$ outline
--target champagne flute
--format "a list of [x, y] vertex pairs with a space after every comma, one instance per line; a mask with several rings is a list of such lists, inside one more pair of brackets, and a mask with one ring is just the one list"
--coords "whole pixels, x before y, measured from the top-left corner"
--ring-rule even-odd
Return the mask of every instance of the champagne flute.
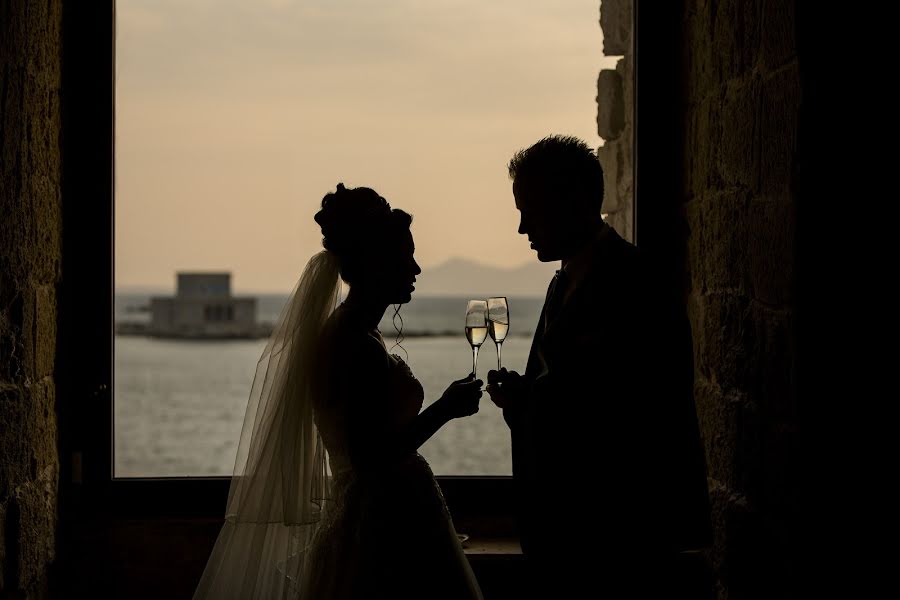
[[502, 368], [501, 353], [502, 344], [507, 336], [509, 328], [509, 315], [507, 299], [504, 297], [492, 297], [487, 300], [488, 320], [489, 326], [488, 330], [491, 338], [494, 342], [497, 350], [498, 371]]
[[476, 372], [477, 364], [478, 350], [485, 340], [487, 336], [488, 327], [487, 320], [487, 303], [483, 300], [470, 300], [467, 305], [466, 314], [465, 330], [467, 339], [473, 350], [473, 369], [472, 373], [477, 377]]

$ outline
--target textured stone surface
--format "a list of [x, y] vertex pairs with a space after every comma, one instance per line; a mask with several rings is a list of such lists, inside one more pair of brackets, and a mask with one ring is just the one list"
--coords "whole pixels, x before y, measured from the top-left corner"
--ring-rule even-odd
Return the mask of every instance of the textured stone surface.
[[761, 85], [759, 130], [760, 146], [760, 177], [759, 188], [762, 193], [769, 195], [776, 194], [787, 195], [795, 166], [795, 159], [797, 148], [798, 112], [796, 108], [800, 101], [800, 90], [798, 64], [794, 62], [763, 80]]
[[47, 567], [53, 560], [55, 553], [54, 531], [56, 523], [56, 506], [58, 469], [53, 465], [43, 471], [39, 478], [18, 488], [13, 502], [17, 505], [19, 517], [17, 541], [18, 549], [17, 582], [19, 589], [27, 590], [32, 584], [39, 581], [44, 577]]
[[623, 98], [625, 114], [625, 120], [626, 126], [630, 126], [633, 122], [634, 92], [633, 61], [632, 53], [628, 53], [616, 63], [616, 70], [621, 79], [623, 87]]
[[766, 200], [755, 201], [750, 204], [750, 217], [753, 226], [748, 228], [747, 251], [749, 272], [754, 298], [768, 305], [777, 306], [789, 305], [793, 302], [795, 273], [794, 272], [794, 257], [795, 207], [789, 199], [774, 202]]
[[742, 78], [754, 68], [759, 56], [760, 38], [766, 25], [761, 19], [761, 2], [742, 0], [721, 0], [706, 8], [711, 11], [712, 33], [711, 38], [712, 48], [711, 60], [714, 76], [718, 82], [725, 82], [737, 78]]
[[602, 0], [600, 7], [600, 25], [602, 29], [604, 42], [603, 51], [606, 56], [621, 56], [630, 52], [632, 21], [632, 0]]
[[690, 203], [687, 208], [687, 217], [691, 234], [688, 240], [688, 252], [693, 278], [693, 289], [698, 292], [723, 291], [734, 293], [746, 293], [750, 285], [750, 275], [748, 262], [750, 231], [753, 224], [748, 217], [749, 194], [739, 191], [724, 191], [708, 195]]
[[28, 464], [27, 452], [22, 449], [27, 410], [24, 391], [17, 386], [10, 386], [0, 388], [0, 408], [3, 425], [0, 429], [0, 502], [5, 502], [11, 495], [17, 482], [27, 481]]
[[[598, 134], [604, 139], [604, 145], [597, 149], [597, 154], [605, 173], [603, 213], [607, 214], [606, 221], [624, 238], [630, 241], [634, 240], [634, 125], [634, 84], [632, 52], [630, 42], [614, 49], [619, 50], [625, 55], [617, 61], [615, 70], [602, 70], [598, 76], [597, 113]], [[631, 2], [604, 2], [600, 9], [608, 11], [607, 18], [623, 27], [631, 28]], [[608, 56], [613, 51], [606, 44], [603, 49]]]
[[627, 175], [623, 172], [624, 166], [622, 158], [622, 148], [624, 143], [620, 141], [608, 141], [597, 150], [598, 159], [603, 169], [604, 179], [604, 199], [602, 209], [604, 213], [614, 213], [622, 209], [627, 202], [618, 195], [619, 179]]
[[722, 90], [721, 109], [718, 113], [721, 123], [718, 132], [720, 136], [713, 151], [720, 176], [725, 186], [731, 186], [749, 189], [755, 191], [758, 179], [761, 144], [758, 125], [761, 111], [760, 94], [760, 83], [757, 77], [752, 77], [739, 86], [728, 86]]
[[607, 222], [615, 228], [618, 233], [628, 240], [632, 239], [633, 200], [633, 170], [631, 129], [627, 128], [625, 134], [618, 139], [607, 142], [596, 151], [604, 173], [604, 199], [602, 211], [607, 214]]
[[54, 557], [58, 474], [57, 426], [55, 408], [56, 384], [53, 377], [56, 350], [57, 290], [61, 255], [60, 137], [61, 1], [37, 2], [22, 0], [0, 0], [0, 593], [3, 597], [32, 598], [46, 596], [47, 571]]
[[694, 334], [695, 366], [695, 399], [708, 463], [715, 541], [708, 555], [716, 576], [717, 598], [788, 598], [786, 577], [791, 568], [798, 485], [795, 303], [795, 263], [797, 126], [801, 98], [793, 21], [796, 4], [771, 0], [694, 0], [686, 3], [682, 55], [685, 116], [683, 200], [690, 229], [686, 269], [690, 274], [689, 314]]
[[7, 554], [6, 542], [7, 538], [7, 514], [8, 516], [7, 506], [9, 502], [0, 502], [0, 594], [6, 588], [5, 581], [8, 562], [6, 554]]
[[37, 378], [53, 375], [55, 361], [57, 326], [56, 289], [54, 285], [45, 285], [35, 289], [34, 302], [34, 349], [32, 353], [34, 357], [34, 373]]
[[597, 125], [598, 135], [606, 141], [614, 140], [618, 138], [625, 126], [624, 87], [622, 77], [617, 70], [611, 70], [607, 69], [600, 72], [598, 79], [598, 89], [597, 102], [598, 106]]
[[720, 139], [723, 125], [720, 115], [721, 105], [716, 96], [703, 98], [692, 106], [686, 117], [689, 121], [684, 153], [684, 176], [685, 186], [684, 193], [686, 198], [702, 194], [709, 189], [719, 187], [721, 178], [718, 169], [718, 159], [716, 155], [718, 144], [711, 141]]
[[797, 52], [797, 44], [795, 23], [796, 15], [796, 6], [795, 2], [780, 0], [762, 0], [761, 5], [761, 21], [764, 26], [764, 34], [760, 37], [761, 49], [760, 62], [763, 69], [774, 70], [787, 63], [793, 62], [796, 58]]

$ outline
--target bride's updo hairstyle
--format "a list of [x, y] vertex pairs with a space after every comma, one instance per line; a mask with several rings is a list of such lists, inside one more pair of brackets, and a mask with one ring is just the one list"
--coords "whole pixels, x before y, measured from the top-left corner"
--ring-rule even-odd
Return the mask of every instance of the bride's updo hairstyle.
[[387, 201], [369, 187], [346, 188], [340, 182], [335, 192], [327, 194], [322, 201], [321, 210], [313, 217], [320, 226], [323, 236], [323, 247], [336, 255], [340, 262], [342, 279], [350, 285], [359, 280], [366, 267], [372, 265], [372, 259], [380, 257], [392, 240], [401, 239], [399, 235], [409, 230], [413, 218], [407, 213], [398, 209], [392, 209]]

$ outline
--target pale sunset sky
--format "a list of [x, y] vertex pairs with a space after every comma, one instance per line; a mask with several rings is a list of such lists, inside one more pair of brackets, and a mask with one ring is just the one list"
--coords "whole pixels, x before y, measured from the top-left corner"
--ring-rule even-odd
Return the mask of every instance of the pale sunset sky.
[[455, 256], [510, 268], [536, 259], [525, 238], [516, 233], [518, 219], [505, 166], [514, 152], [553, 132], [578, 136], [595, 148], [602, 143], [596, 132], [596, 79], [601, 68], [614, 68], [616, 59], [603, 57], [598, 0], [118, 0], [117, 7], [116, 224], [116, 285], [174, 288], [176, 270], [231, 270], [237, 292], [289, 292], [310, 255], [321, 249], [321, 234], [313, 219], [323, 196], [338, 184], [373, 187], [395, 207], [411, 212], [419, 264], [426, 270]]

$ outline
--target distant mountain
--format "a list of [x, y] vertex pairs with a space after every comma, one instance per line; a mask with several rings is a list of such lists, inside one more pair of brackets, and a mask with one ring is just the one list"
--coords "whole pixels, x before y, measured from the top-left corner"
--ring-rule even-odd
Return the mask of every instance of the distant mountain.
[[423, 268], [423, 272], [417, 277], [416, 293], [431, 296], [470, 296], [474, 297], [503, 296], [532, 296], [543, 297], [556, 269], [559, 269], [559, 262], [543, 263], [535, 261], [516, 268], [506, 269], [482, 264], [475, 261], [459, 258], [453, 258], [441, 264], [428, 268]]
[[174, 286], [164, 287], [166, 286], [138, 285], [124, 285], [115, 287], [115, 294], [120, 295], [153, 296], [171, 296], [175, 293]]
[[[461, 258], [453, 258], [439, 265], [427, 268], [417, 277], [416, 295], [485, 298], [491, 296], [530, 296], [543, 298], [554, 273], [559, 267], [560, 262], [544, 263], [534, 261], [515, 268], [500, 268]], [[170, 296], [175, 293], [173, 287], [131, 285], [133, 286], [117, 286], [115, 291], [117, 295], [139, 295]], [[245, 290], [232, 290], [235, 295], [286, 295], [291, 291], [259, 293]]]

